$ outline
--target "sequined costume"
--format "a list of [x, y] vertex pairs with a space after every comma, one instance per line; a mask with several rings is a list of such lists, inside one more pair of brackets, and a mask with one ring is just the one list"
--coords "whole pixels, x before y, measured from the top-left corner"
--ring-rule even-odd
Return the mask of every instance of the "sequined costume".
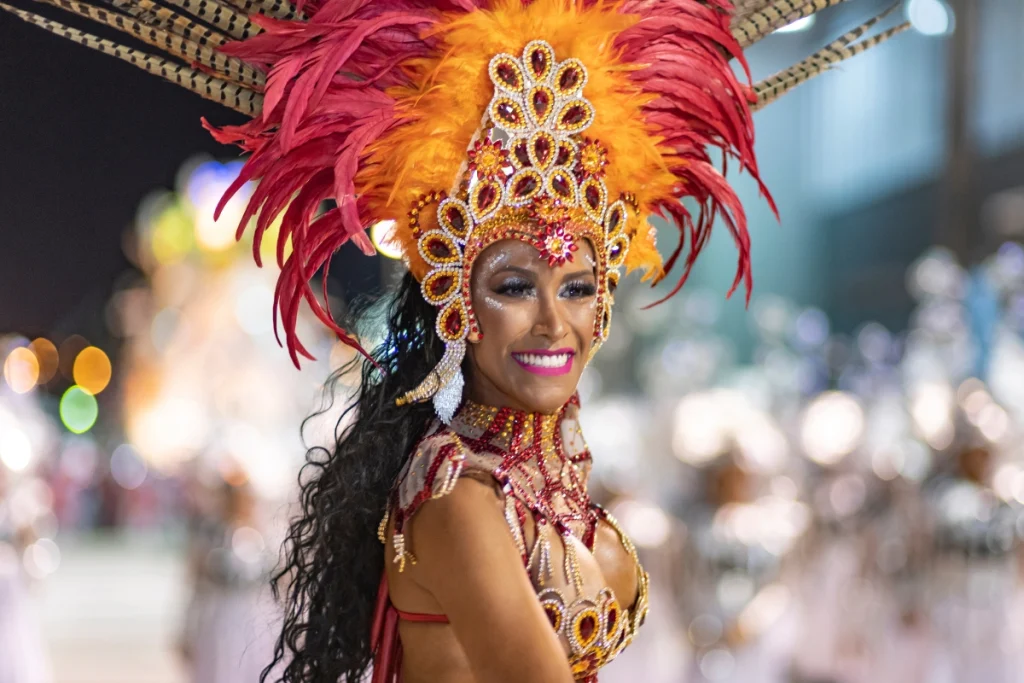
[[[609, 513], [591, 501], [585, 485], [592, 461], [577, 420], [579, 401], [575, 397], [557, 414], [547, 416], [465, 403], [447, 426], [438, 420], [420, 441], [399, 478], [379, 531], [383, 543], [389, 522], [393, 519], [395, 559], [401, 569], [416, 559], [406, 533], [420, 507], [428, 501], [448, 495], [461, 477], [473, 477], [498, 485], [504, 498], [505, 519], [542, 606], [564, 646], [576, 681], [596, 681], [597, 670], [621, 652], [633, 639], [646, 614], [648, 578], [630, 541]], [[622, 604], [608, 586], [593, 587], [602, 580], [593, 552], [600, 525], [607, 525], [636, 566], [636, 596], [630, 604]], [[397, 619], [440, 621], [444, 616], [400, 613], [388, 604], [386, 580], [382, 582], [378, 603], [378, 629], [374, 637], [390, 642], [376, 651], [394, 653], [389, 664], [378, 656], [375, 681], [395, 680], [399, 675], [400, 647], [397, 641]]]

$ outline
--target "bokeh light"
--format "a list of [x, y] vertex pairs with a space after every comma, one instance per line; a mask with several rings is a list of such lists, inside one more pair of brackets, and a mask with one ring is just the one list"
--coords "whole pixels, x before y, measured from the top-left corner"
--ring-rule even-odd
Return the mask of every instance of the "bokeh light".
[[153, 223], [150, 243], [153, 256], [159, 263], [164, 264], [172, 263], [179, 260], [191, 251], [193, 244], [193, 236], [192, 223], [187, 213], [179, 203], [175, 202], [168, 205], [160, 214]]
[[76, 384], [86, 391], [94, 395], [98, 394], [106, 388], [111, 378], [112, 368], [110, 360], [106, 353], [97, 347], [91, 346], [82, 350], [75, 359], [73, 370], [73, 378]]
[[396, 259], [401, 258], [401, 252], [399, 246], [394, 240], [394, 236], [396, 223], [392, 220], [382, 220], [372, 225], [370, 231], [370, 236], [373, 243], [379, 253], [387, 258]]
[[69, 388], [61, 398], [59, 411], [63, 423], [69, 431], [78, 434], [84, 433], [93, 427], [98, 416], [98, 405], [94, 395], [76, 385]]
[[26, 434], [16, 424], [7, 424], [0, 432], [0, 460], [10, 471], [19, 472], [26, 470], [33, 460], [34, 454], [31, 442]]
[[53, 540], [45, 538], [41, 538], [27, 547], [23, 554], [23, 563], [27, 574], [34, 579], [41, 580], [52, 574], [58, 569], [61, 559], [59, 548]]
[[39, 377], [37, 381], [40, 385], [47, 383], [54, 377], [58, 369], [59, 361], [59, 355], [56, 346], [48, 339], [41, 337], [34, 340], [30, 343], [29, 347], [35, 355], [39, 365]]
[[863, 434], [865, 422], [862, 409], [854, 397], [842, 392], [826, 392], [817, 397], [808, 407], [803, 417], [801, 428], [801, 440], [806, 454], [813, 461], [822, 465], [831, 465], [838, 462], [856, 448]]
[[143, 484], [146, 478], [148, 469], [145, 463], [133, 447], [129, 444], [122, 444], [113, 451], [110, 460], [110, 473], [115, 482], [127, 490], [134, 490]]
[[906, 14], [914, 29], [925, 35], [935, 36], [950, 34], [954, 28], [954, 13], [950, 6], [943, 0], [909, 0], [906, 9]]
[[3, 375], [8, 385], [17, 393], [26, 393], [34, 388], [39, 378], [40, 372], [38, 361], [34, 353], [28, 347], [17, 347], [10, 352], [4, 362]]

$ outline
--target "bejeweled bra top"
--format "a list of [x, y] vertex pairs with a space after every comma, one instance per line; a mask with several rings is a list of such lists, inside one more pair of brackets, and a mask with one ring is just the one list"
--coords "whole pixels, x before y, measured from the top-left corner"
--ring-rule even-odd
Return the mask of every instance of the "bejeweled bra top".
[[[647, 612], [647, 575], [641, 566], [633, 545], [609, 513], [590, 501], [585, 484], [592, 460], [578, 424], [578, 401], [575, 396], [557, 415], [535, 415], [507, 408], [497, 409], [470, 403], [463, 406], [448, 427], [437, 422], [417, 446], [401, 474], [388, 509], [394, 517], [394, 560], [401, 568], [414, 557], [403, 529], [422, 503], [448, 494], [462, 475], [496, 481], [504, 493], [506, 521], [543, 607], [566, 650], [576, 680], [595, 681], [597, 670], [616, 656], [632, 641]], [[600, 584], [601, 574], [592, 553], [601, 523], [609, 525], [636, 568], [637, 594], [631, 609], [624, 610], [609, 587]], [[386, 516], [381, 525], [381, 539], [390, 519]]]

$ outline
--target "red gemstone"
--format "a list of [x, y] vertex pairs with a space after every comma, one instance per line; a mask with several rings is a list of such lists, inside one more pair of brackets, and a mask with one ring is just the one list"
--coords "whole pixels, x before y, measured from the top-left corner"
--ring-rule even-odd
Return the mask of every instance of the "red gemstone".
[[449, 206], [446, 212], [445, 217], [454, 230], [461, 235], [465, 232], [465, 219], [461, 211], [454, 206]]
[[608, 613], [608, 631], [610, 632], [614, 630], [615, 625], [617, 621], [618, 614], [616, 608], [611, 608]]
[[608, 226], [609, 232], [614, 232], [618, 227], [621, 221], [621, 211], [617, 208], [612, 214], [609, 220], [609, 224]]
[[501, 118], [505, 120], [507, 123], [518, 124], [520, 120], [518, 113], [513, 105], [508, 102], [500, 102], [497, 107], [497, 112]]
[[534, 149], [535, 155], [538, 161], [542, 166], [546, 164], [550, 157], [551, 151], [551, 140], [546, 137], [538, 137], [534, 144]]
[[436, 259], [440, 260], [450, 258], [452, 255], [450, 245], [441, 239], [432, 239], [428, 241], [427, 249], [429, 254]]
[[560, 145], [556, 161], [556, 165], [561, 166], [567, 164], [570, 159], [571, 149], [566, 145]]
[[559, 86], [562, 91], [569, 90], [576, 87], [580, 80], [580, 72], [575, 68], [566, 68], [562, 73], [559, 79]]
[[529, 196], [536, 188], [538, 184], [538, 181], [536, 177], [531, 175], [527, 175], [520, 178], [516, 183], [513, 189], [513, 195], [517, 197]]
[[454, 337], [459, 334], [462, 328], [462, 320], [457, 310], [452, 310], [448, 315], [444, 322], [444, 328], [449, 335]]
[[550, 103], [550, 97], [546, 91], [542, 90], [536, 90], [533, 95], [533, 106], [538, 118], [543, 119], [548, 110]]
[[597, 209], [600, 204], [600, 193], [598, 189], [595, 185], [591, 184], [585, 188], [585, 198], [589, 206], [593, 209]]
[[477, 195], [477, 205], [480, 210], [485, 211], [491, 208], [496, 198], [496, 194], [495, 186], [489, 183], [484, 185], [483, 185]]
[[446, 294], [450, 290], [454, 283], [454, 277], [451, 275], [442, 275], [431, 281], [429, 288], [432, 295], [436, 297], [441, 297]]
[[564, 175], [558, 174], [553, 177], [552, 182], [552, 187], [560, 196], [568, 196], [570, 192], [567, 181]]
[[519, 142], [514, 149], [514, 153], [520, 166], [523, 167], [532, 165], [529, 159], [527, 151], [527, 147], [525, 142]]
[[500, 63], [496, 70], [499, 77], [502, 82], [511, 88], [517, 88], [519, 85], [518, 75], [515, 69], [508, 63]]
[[542, 49], [535, 49], [531, 55], [531, 67], [534, 73], [539, 76], [543, 74], [547, 67], [547, 57], [545, 53]]
[[596, 619], [590, 615], [586, 615], [580, 622], [580, 635], [583, 641], [589, 641], [593, 635], [596, 628]]
[[562, 116], [562, 123], [565, 125], [572, 126], [580, 124], [586, 119], [587, 113], [586, 108], [582, 105], [577, 104], [569, 108]]

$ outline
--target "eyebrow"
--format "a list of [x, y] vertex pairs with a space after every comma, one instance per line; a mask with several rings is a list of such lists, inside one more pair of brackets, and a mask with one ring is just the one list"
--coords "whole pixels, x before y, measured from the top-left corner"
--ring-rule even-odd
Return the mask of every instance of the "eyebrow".
[[[536, 277], [537, 273], [533, 270], [513, 265], [505, 265], [495, 272], [495, 274], [506, 272], [514, 272], [532, 278]], [[587, 275], [594, 275], [594, 269], [586, 269], [567, 274], [561, 279], [564, 280], [580, 277]]]

